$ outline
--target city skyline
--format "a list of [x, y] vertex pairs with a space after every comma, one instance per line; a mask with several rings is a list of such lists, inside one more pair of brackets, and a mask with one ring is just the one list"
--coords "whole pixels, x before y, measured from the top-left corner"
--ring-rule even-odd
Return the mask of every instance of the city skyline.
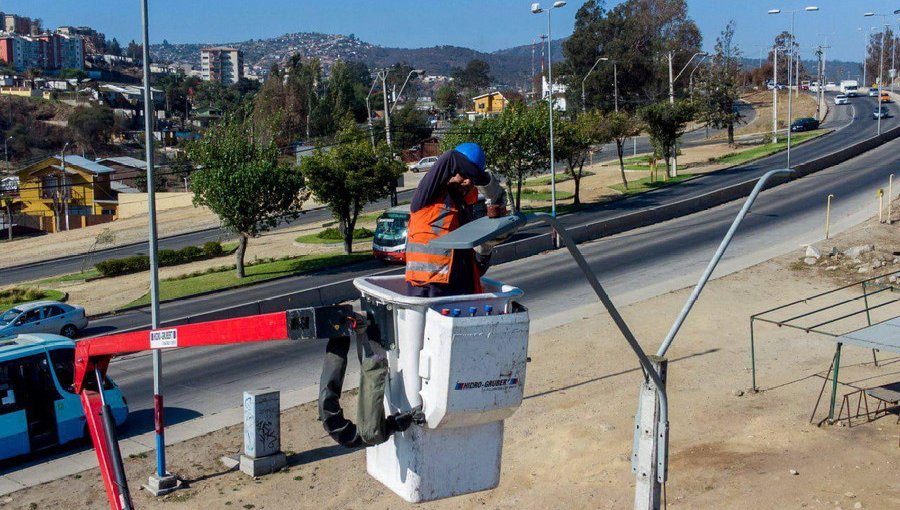
[[[488, 52], [528, 44], [546, 29], [546, 20], [529, 13], [530, 2], [518, 0], [460, 0], [451, 2], [396, 0], [385, 9], [361, 0], [343, 0], [324, 7], [307, 1], [272, 0], [249, 7], [235, 0], [220, 0], [212, 11], [208, 2], [177, 2], [173, 0], [150, 1], [151, 42], [220, 44], [275, 37], [292, 32], [317, 32], [355, 36], [364, 41], [386, 47], [413, 48], [446, 45], [460, 46]], [[829, 59], [859, 61], [863, 54], [863, 36], [858, 27], [866, 32], [881, 20], [862, 17], [865, 11], [890, 12], [883, 2], [861, 1], [850, 10], [834, 0], [803, 2], [796, 0], [768, 1], [756, 3], [732, 2], [728, 9], [722, 9], [721, 1], [696, 0], [688, 2], [689, 13], [701, 29], [705, 49], [711, 49], [719, 32], [732, 17], [737, 21], [736, 40], [747, 58], [756, 58], [764, 53], [777, 33], [790, 28], [789, 15], [766, 15], [768, 9], [801, 9], [807, 5], [818, 5], [820, 12], [797, 15], [796, 34], [805, 58], [811, 58], [814, 45], [829, 43]], [[61, 2], [57, 0], [8, 0], [0, 4], [0, 11], [43, 19], [45, 26], [76, 25], [90, 26], [123, 43], [140, 38], [140, 13], [138, 7], [112, 0], [91, 0], [92, 11], [75, 2]], [[574, 1], [555, 12], [553, 20], [555, 40], [572, 33], [576, 13], [584, 1]], [[422, 19], [440, 19], [440, 23], [422, 23]], [[606, 8], [611, 8], [620, 2], [608, 2]]]

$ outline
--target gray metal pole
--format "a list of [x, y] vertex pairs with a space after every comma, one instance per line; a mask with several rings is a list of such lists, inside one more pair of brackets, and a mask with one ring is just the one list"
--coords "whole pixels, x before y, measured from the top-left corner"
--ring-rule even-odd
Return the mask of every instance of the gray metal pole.
[[759, 179], [719, 246], [691, 294], [683, 307], [658, 350], [657, 355], [663, 357], [666, 353], [690, 311], [729, 245], [740, 224], [768, 180], [775, 175], [789, 175], [794, 171], [790, 169], [776, 169], [768, 172]]
[[379, 75], [382, 81], [383, 89], [383, 97], [385, 121], [386, 139], [388, 145], [392, 147], [392, 142], [390, 120], [390, 106], [388, 101], [386, 79], [389, 71], [385, 70], [383, 71], [379, 71]]
[[868, 88], [867, 81], [867, 63], [868, 53], [869, 31], [863, 31], [864, 39], [864, 52], [862, 64], [863, 68], [863, 81], [862, 86]]
[[[145, 150], [148, 205], [150, 282], [151, 326], [152, 330], [159, 329], [159, 298], [157, 225], [156, 220], [153, 139], [153, 101], [150, 80], [149, 26], [148, 9], [148, 0], [141, 0], [142, 18], [143, 66], [143, 89], [145, 132]], [[166, 476], [165, 443], [163, 411], [163, 399], [161, 389], [162, 365], [161, 350], [155, 349], [153, 353], [153, 383], [155, 416], [157, 417], [156, 430], [156, 476], [161, 479]]]
[[777, 112], [778, 86], [777, 61], [778, 47], [773, 45], [773, 108], [772, 112], [773, 134], [772, 138], [773, 143], [777, 143]]
[[884, 52], [884, 38], [887, 25], [885, 24], [881, 32], [881, 49], [879, 63], [879, 74], [878, 78], [879, 86], [877, 103], [879, 115], [877, 121], [877, 134], [881, 135], [881, 115], [883, 108], [881, 98], [883, 91], [883, 74]]
[[551, 187], [551, 215], [556, 218], [556, 190], [555, 167], [554, 133], [553, 128], [554, 106], [552, 68], [552, 48], [551, 13], [552, 7], [547, 10], [548, 16], [548, 53], [547, 51], [548, 65], [549, 99], [548, 97], [549, 111], [550, 161]]
[[[892, 94], [894, 91], [894, 83], [896, 80], [896, 70], [895, 59], [897, 40], [897, 35], [892, 33], [891, 44], [892, 42], [891, 69], [891, 85], [890, 89]], [[897, 25], [900, 26], [900, 24]]]
[[793, 95], [791, 94], [792, 76], [794, 49], [794, 22], [795, 14], [792, 10], [791, 15], [790, 48], [790, 56], [788, 60], [788, 86], [787, 90], [788, 94], [788, 103], [787, 136], [787, 158], [786, 167], [791, 168], [791, 134], [792, 112], [792, 101]]
[[618, 97], [617, 74], [617, 63], [614, 59], [613, 63], [614, 71], [614, 104], [615, 112], [618, 113]]

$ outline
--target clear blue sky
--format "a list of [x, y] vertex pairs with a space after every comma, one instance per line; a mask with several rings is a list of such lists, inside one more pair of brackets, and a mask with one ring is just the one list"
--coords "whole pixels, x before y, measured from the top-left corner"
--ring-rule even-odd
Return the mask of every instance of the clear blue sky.
[[[150, 0], [151, 41], [224, 43], [274, 36], [289, 32], [308, 31], [353, 34], [365, 41], [385, 46], [416, 47], [450, 44], [490, 51], [528, 43], [546, 29], [546, 17], [530, 14], [528, 0], [317, 0]], [[702, 30], [706, 49], [711, 48], [718, 33], [731, 18], [737, 20], [737, 39], [747, 57], [757, 57], [763, 45], [769, 45], [776, 34], [790, 25], [790, 15], [766, 15], [770, 8], [799, 9], [811, 4], [796, 0], [688, 0], [690, 13]], [[0, 0], [0, 10], [44, 19], [46, 26], [71, 25], [89, 25], [123, 42], [140, 38], [139, 0]], [[824, 41], [824, 34], [828, 34], [829, 58], [860, 60], [863, 50], [863, 37], [857, 28], [875, 26], [881, 22], [861, 15], [866, 11], [892, 12], [900, 3], [865, 0], [850, 2], [834, 0], [814, 0], [821, 10], [815, 13], [797, 13], [796, 30], [799, 43], [807, 48]], [[577, 0], [554, 12], [553, 23], [554, 38], [571, 34], [575, 13], [583, 1]], [[896, 26], [897, 15], [888, 17]], [[615, 5], [619, 1], [611, 0], [606, 5]]]

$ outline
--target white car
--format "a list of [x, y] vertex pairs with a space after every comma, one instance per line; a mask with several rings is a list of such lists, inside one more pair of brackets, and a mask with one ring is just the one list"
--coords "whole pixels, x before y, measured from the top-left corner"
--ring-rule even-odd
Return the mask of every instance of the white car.
[[31, 333], [51, 333], [73, 338], [79, 330], [83, 329], [89, 324], [83, 307], [70, 305], [56, 301], [35, 301], [15, 306], [0, 315], [0, 338], [15, 335]]
[[438, 157], [436, 156], [432, 156], [430, 157], [426, 157], [421, 159], [416, 163], [410, 166], [409, 170], [415, 173], [422, 171], [428, 171], [431, 167], [437, 161]]
[[849, 104], [849, 98], [847, 95], [841, 94], [836, 96], [835, 95], [834, 101], [836, 105], [844, 105]]
[[869, 88], [868, 92], [868, 96], [871, 97], [877, 97], [879, 96], [879, 92], [878, 88]]

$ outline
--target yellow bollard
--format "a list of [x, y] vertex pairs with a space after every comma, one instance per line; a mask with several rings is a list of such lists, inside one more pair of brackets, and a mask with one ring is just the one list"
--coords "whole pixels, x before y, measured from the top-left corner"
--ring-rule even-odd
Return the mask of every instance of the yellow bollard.
[[825, 226], [825, 240], [829, 239], [830, 215], [831, 202], [834, 196], [833, 194], [829, 194], [827, 197], [826, 213]]

